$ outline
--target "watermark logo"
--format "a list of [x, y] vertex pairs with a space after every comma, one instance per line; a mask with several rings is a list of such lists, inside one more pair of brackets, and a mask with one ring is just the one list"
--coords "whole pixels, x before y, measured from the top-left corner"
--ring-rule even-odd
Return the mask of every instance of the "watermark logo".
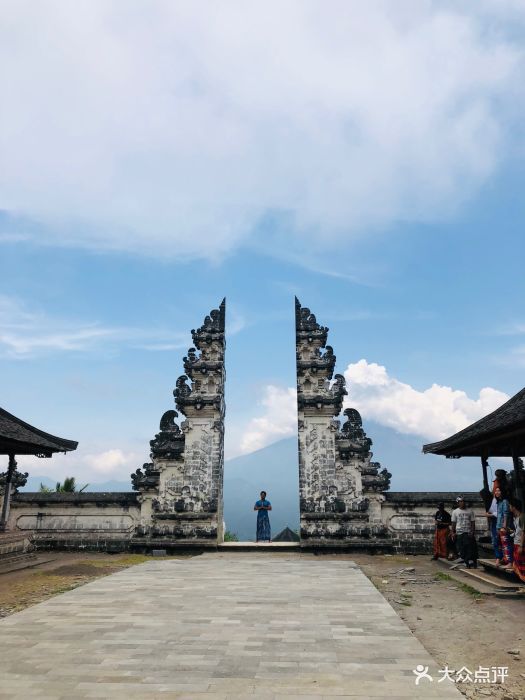
[[429, 667], [421, 665], [417, 665], [413, 672], [416, 676], [415, 683], [417, 686], [423, 678], [433, 683], [433, 677], [428, 673]]
[[[487, 684], [504, 683], [508, 676], [508, 667], [501, 667], [497, 666], [489, 667], [484, 667], [480, 666], [473, 671], [464, 666], [458, 670], [452, 669], [446, 666], [442, 669], [438, 670], [438, 683], [446, 681], [454, 683], [464, 683]], [[415, 676], [415, 685], [419, 685], [421, 681], [433, 682], [434, 678], [429, 672], [429, 667], [420, 664], [412, 671]]]

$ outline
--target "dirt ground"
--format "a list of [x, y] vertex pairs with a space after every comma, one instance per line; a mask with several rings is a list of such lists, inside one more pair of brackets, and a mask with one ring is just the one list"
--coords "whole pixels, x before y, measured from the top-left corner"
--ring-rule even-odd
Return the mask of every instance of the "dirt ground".
[[525, 599], [515, 600], [484, 595], [450, 577], [446, 569], [426, 556], [374, 556], [357, 554], [349, 557], [361, 566], [363, 571], [383, 594], [425, 647], [440, 664], [440, 668], [460, 669], [465, 667], [474, 672], [480, 667], [508, 666], [508, 679], [500, 685], [467, 682], [457, 684], [458, 689], [470, 699], [525, 700]]
[[[473, 672], [480, 667], [508, 666], [508, 679], [501, 685], [483, 685], [470, 682], [458, 684], [459, 690], [471, 699], [525, 700], [525, 600], [500, 599], [489, 595], [483, 595], [451, 578], [446, 570], [427, 556], [376, 556], [353, 554], [346, 557], [356, 562], [406, 622], [415, 635], [440, 664], [456, 670], [466, 667]], [[107, 575], [150, 559], [141, 555], [123, 555], [64, 553], [52, 553], [53, 560], [34, 569], [27, 569], [0, 575], [0, 617], [4, 617], [59, 593], [69, 590], [101, 576]]]
[[[49, 558], [54, 560], [34, 568], [28, 568], [0, 575], [0, 618], [4, 617], [48, 598], [76, 587], [101, 576], [107, 575], [150, 559], [142, 555], [114, 555], [94, 553], [85, 554], [53, 552], [49, 554]], [[41, 554], [47, 558], [46, 553]]]

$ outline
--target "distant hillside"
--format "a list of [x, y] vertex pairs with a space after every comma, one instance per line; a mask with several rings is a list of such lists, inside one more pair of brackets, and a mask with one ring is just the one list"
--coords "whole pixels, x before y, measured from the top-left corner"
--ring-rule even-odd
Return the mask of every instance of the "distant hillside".
[[253, 510], [254, 502], [259, 499], [260, 490], [266, 490], [273, 509], [270, 515], [272, 531], [275, 535], [288, 525], [293, 531], [299, 527], [299, 504], [297, 454], [297, 438], [289, 438], [247, 455], [229, 460], [225, 464], [224, 493], [224, 517], [227, 529], [237, 534], [241, 540], [255, 540], [256, 514]]
[[[82, 480], [82, 476], [77, 476], [71, 468], [72, 475], [76, 476], [77, 487], [82, 488], [86, 482], [89, 486], [84, 492], [127, 492], [132, 490], [131, 481], [123, 481], [111, 480], [103, 482], [98, 482], [90, 483]], [[46, 476], [35, 476], [29, 475], [26, 486], [19, 491], [28, 492], [32, 492], [39, 491], [41, 484], [53, 489], [56, 487], [57, 479], [54, 480]]]

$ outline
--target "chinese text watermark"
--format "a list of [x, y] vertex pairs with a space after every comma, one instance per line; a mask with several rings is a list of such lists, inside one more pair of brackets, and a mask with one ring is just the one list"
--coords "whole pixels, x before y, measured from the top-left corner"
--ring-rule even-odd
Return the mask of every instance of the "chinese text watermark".
[[[501, 667], [497, 666], [489, 667], [484, 667], [480, 666], [475, 670], [470, 670], [466, 667], [456, 670], [446, 666], [438, 671], [437, 683], [448, 681], [454, 683], [473, 683], [480, 684], [503, 683], [508, 676], [508, 667]], [[434, 678], [429, 672], [429, 666], [419, 665], [412, 671], [416, 678], [414, 683], [418, 686], [420, 682], [433, 682]]]

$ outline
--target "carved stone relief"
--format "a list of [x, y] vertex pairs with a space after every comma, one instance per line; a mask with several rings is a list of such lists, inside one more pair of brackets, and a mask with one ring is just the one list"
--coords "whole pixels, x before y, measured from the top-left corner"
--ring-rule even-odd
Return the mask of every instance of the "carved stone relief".
[[[389, 486], [390, 475], [376, 462], [372, 462], [371, 441], [363, 430], [361, 417], [355, 409], [347, 409], [343, 412], [346, 419], [341, 428], [338, 418], [347, 392], [344, 376], [334, 373], [336, 359], [332, 347], [326, 344], [329, 329], [318, 324], [315, 316], [296, 299], [296, 338], [299, 466], [301, 529], [302, 539], [315, 538], [327, 541], [369, 536], [373, 530], [370, 526], [371, 515], [375, 521], [376, 507], [370, 508], [372, 498], [375, 502]], [[359, 514], [359, 523], [354, 519]]]
[[[222, 535], [223, 448], [225, 404], [224, 406], [225, 304], [224, 300], [218, 309], [212, 311], [200, 328], [191, 331], [194, 347], [190, 348], [183, 361], [185, 373], [178, 378], [173, 392], [177, 409], [186, 417], [179, 426], [175, 420], [179, 414], [174, 410], [166, 411], [160, 422], [160, 431], [151, 442], [151, 462], [132, 476], [134, 488], [140, 492], [142, 503], [140, 537], [150, 536], [180, 540], [220, 539]], [[198, 520], [187, 520], [196, 516]]]

